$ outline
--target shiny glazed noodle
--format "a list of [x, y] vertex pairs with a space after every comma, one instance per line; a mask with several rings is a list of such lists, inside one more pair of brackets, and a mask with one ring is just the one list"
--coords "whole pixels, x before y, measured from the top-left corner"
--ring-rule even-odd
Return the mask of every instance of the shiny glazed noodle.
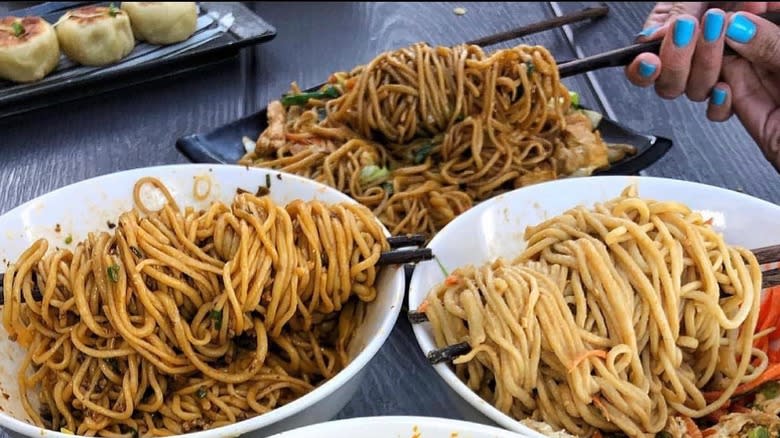
[[[589, 210], [581, 206], [526, 230], [527, 249], [512, 263], [500, 259], [482, 267], [462, 267], [429, 294], [425, 307], [438, 347], [468, 341], [472, 350], [454, 361], [457, 375], [495, 407], [519, 420], [538, 420], [580, 436], [588, 436], [596, 430], [638, 436], [663, 431], [672, 415], [700, 418], [722, 407], [740, 383], [751, 381], [767, 367], [766, 353], [752, 347], [760, 302], [761, 271], [751, 251], [727, 245], [701, 216], [680, 203], [643, 200], [631, 186], [619, 197]], [[723, 389], [719, 399], [707, 402], [704, 389]]]
[[[136, 210], [124, 213], [113, 232], [95, 232], [73, 248], [48, 252], [50, 243], [42, 239], [33, 243], [5, 273], [3, 323], [9, 335], [28, 350], [18, 374], [22, 403], [36, 425], [86, 435], [116, 436], [134, 434], [161, 436], [217, 427], [261, 414], [301, 396], [334, 375], [348, 363], [347, 347], [364, 315], [365, 303], [375, 300], [376, 261], [388, 245], [381, 227], [369, 210], [361, 205], [295, 201], [282, 207], [266, 196], [260, 197], [247, 193], [237, 194], [230, 205], [214, 201], [206, 211], [180, 210], [160, 181], [145, 177], [134, 186]], [[141, 185], [150, 184], [163, 192], [168, 201], [159, 211], [149, 211], [140, 199]], [[38, 396], [42, 410], [35, 410], [29, 396]], [[39, 302], [32, 297], [35, 288], [44, 296]]]
[[479, 46], [434, 47], [419, 43], [403, 49], [387, 52], [348, 73], [335, 73], [320, 92], [303, 94], [294, 83], [290, 94], [268, 105], [268, 127], [239, 163], [249, 165], [279, 169], [323, 182], [346, 193], [371, 209], [393, 234], [424, 233], [431, 236], [473, 204], [507, 190], [571, 174], [589, 174], [620, 156], [608, 156], [608, 149], [584, 112], [573, 110], [567, 88], [561, 83], [554, 57], [542, 46], [519, 46], [486, 54]]

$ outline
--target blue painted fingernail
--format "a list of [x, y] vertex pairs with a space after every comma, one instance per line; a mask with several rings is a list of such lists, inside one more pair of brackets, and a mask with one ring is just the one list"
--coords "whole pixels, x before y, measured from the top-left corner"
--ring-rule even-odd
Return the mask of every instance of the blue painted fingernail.
[[712, 91], [710, 100], [712, 104], [716, 105], [720, 105], [724, 104], [726, 100], [727, 94], [726, 90], [719, 88], [714, 88]]
[[674, 45], [681, 48], [687, 46], [691, 41], [693, 37], [695, 29], [695, 22], [688, 18], [680, 18], [675, 23], [673, 33], [673, 39]]
[[706, 42], [711, 42], [716, 41], [720, 37], [726, 16], [722, 13], [717, 11], [709, 11], [704, 15], [703, 37]]
[[657, 31], [660, 27], [661, 26], [655, 25], [650, 27], [649, 27], [636, 34], [635, 38], [644, 37], [648, 37]]
[[638, 70], [639, 74], [643, 77], [650, 77], [656, 70], [656, 66], [653, 64], [649, 63], [645, 61], [640, 61]]
[[749, 42], [754, 36], [756, 32], [756, 25], [746, 17], [744, 15], [737, 13], [733, 17], [726, 31], [726, 36], [736, 42], [744, 44]]

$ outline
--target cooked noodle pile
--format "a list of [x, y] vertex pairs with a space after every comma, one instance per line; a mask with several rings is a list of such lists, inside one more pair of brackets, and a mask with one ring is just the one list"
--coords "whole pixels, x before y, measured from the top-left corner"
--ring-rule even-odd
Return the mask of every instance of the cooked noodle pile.
[[587, 175], [621, 157], [628, 149], [617, 147], [609, 150], [585, 112], [573, 108], [569, 92], [560, 80], [554, 58], [541, 46], [520, 46], [487, 54], [478, 46], [432, 47], [421, 43], [385, 53], [348, 73], [335, 73], [319, 92], [301, 92], [294, 83], [290, 94], [268, 105], [268, 127], [239, 162], [248, 165], [278, 169], [315, 179], [345, 192], [369, 208], [394, 233], [426, 233], [431, 236], [472, 205], [507, 190], [568, 175]]
[[[456, 374], [483, 398], [518, 420], [537, 420], [579, 436], [590, 436], [594, 431], [621, 432], [633, 437], [661, 432], [675, 415], [699, 419], [725, 405], [738, 385], [756, 378], [768, 364], [765, 352], [752, 348], [761, 292], [761, 270], [751, 251], [729, 245], [700, 215], [681, 204], [640, 199], [632, 186], [617, 198], [591, 209], [578, 207], [526, 230], [527, 249], [511, 263], [501, 259], [481, 267], [462, 267], [429, 294], [424, 308], [439, 347], [468, 341], [472, 350], [454, 361]], [[721, 390], [718, 398], [705, 397], [705, 391]]]
[[[301, 396], [341, 370], [348, 362], [347, 347], [365, 312], [365, 304], [376, 297], [377, 259], [389, 247], [381, 227], [369, 210], [361, 205], [295, 201], [285, 206], [275, 204], [268, 196], [238, 193], [231, 204], [214, 202], [206, 211], [180, 210], [160, 181], [146, 177], [135, 184], [136, 209], [123, 214], [113, 232], [96, 232], [70, 250], [47, 251], [50, 245], [46, 240], [35, 241], [5, 273], [3, 323], [10, 336], [28, 350], [18, 375], [24, 408], [38, 426], [85, 435], [115, 436], [120, 434], [165, 435], [218, 427], [261, 414]], [[155, 185], [169, 200], [159, 211], [147, 211], [138, 195], [143, 184]], [[36, 410], [29, 396], [38, 396], [42, 410]]]

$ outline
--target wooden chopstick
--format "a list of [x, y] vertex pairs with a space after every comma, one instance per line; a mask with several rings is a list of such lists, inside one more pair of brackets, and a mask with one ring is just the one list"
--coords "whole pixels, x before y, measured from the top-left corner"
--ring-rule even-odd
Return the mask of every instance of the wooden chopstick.
[[[592, 71], [610, 67], [619, 67], [628, 65], [637, 55], [647, 52], [658, 54], [662, 41], [660, 40], [636, 44], [576, 60], [569, 61], [558, 64], [558, 68], [560, 77], [568, 77]], [[770, 13], [760, 14], [761, 17], [776, 24], [780, 24], [780, 12], [768, 12]], [[734, 55], [736, 54], [727, 44], [724, 48], [724, 55]]]
[[482, 46], [483, 47], [493, 45], [498, 43], [547, 30], [555, 29], [564, 25], [586, 20], [587, 19], [597, 19], [606, 16], [609, 11], [609, 7], [605, 5], [595, 7], [589, 7], [582, 10], [550, 19], [495, 34], [467, 42], [466, 44]]

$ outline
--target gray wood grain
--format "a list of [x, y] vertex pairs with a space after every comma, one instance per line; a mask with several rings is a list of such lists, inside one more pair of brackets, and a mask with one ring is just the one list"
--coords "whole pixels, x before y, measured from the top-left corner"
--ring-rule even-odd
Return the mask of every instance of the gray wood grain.
[[[137, 167], [185, 162], [173, 144], [182, 135], [209, 130], [257, 110], [287, 90], [292, 80], [305, 87], [324, 81], [330, 73], [368, 61], [377, 54], [419, 41], [448, 46], [553, 16], [547, 3], [305, 3], [255, 2], [249, 6], [278, 29], [278, 36], [270, 43], [244, 50], [241, 56], [201, 71], [1, 120], [0, 213], [56, 188], [98, 175]], [[649, 89], [637, 89], [626, 80], [621, 69], [609, 69], [594, 74], [620, 121], [636, 130], [671, 137], [676, 144], [668, 156], [648, 170], [648, 174], [702, 182], [738, 190], [774, 202], [780, 202], [780, 177], [765, 161], [736, 119], [717, 125], [706, 120], [703, 104], [692, 104], [683, 98], [672, 101], [661, 100]], [[389, 340], [369, 365], [364, 385], [338, 418], [379, 415], [422, 415], [486, 421], [461, 409], [458, 398], [425, 361], [405, 317], [400, 318]], [[576, 41], [587, 55], [629, 44], [653, 3], [609, 3], [612, 12], [604, 20], [572, 26]], [[488, 48], [493, 49], [523, 42], [547, 46], [559, 60], [574, 58], [575, 53], [560, 30], [553, 30]], [[585, 76], [567, 79], [567, 86], [581, 92], [586, 105], [600, 106]], [[0, 2], [0, 13], [30, 4]], [[564, 11], [582, 7], [585, 3], [561, 4]], [[467, 13], [461, 17], [452, 12], [456, 6], [464, 7]]]

